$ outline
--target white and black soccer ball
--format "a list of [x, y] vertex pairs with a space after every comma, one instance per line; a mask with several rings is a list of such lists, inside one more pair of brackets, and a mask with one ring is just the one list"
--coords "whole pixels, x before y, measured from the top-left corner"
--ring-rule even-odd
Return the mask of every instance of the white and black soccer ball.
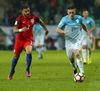
[[76, 73], [74, 77], [74, 81], [79, 82], [83, 82], [84, 80], [84, 75], [81, 73]]

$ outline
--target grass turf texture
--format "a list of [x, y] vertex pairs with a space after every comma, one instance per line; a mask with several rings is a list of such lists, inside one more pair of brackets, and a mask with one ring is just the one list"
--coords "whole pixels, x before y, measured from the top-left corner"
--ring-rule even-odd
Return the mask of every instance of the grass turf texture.
[[[78, 83], [74, 82], [73, 77], [73, 69], [69, 62], [68, 58], [66, 55], [65, 49], [64, 51], [58, 51], [54, 50], [52, 51], [45, 51], [44, 53], [44, 57], [43, 59], [39, 59], [38, 60], [36, 51], [33, 51], [32, 54], [33, 60], [32, 58], [31, 71], [31, 75], [33, 75], [29, 78], [26, 77], [26, 55], [25, 51], [22, 52], [20, 58], [16, 67], [16, 71], [14, 75], [12, 80], [7, 80], [7, 78], [11, 68], [11, 63], [13, 56], [13, 51], [0, 51], [0, 91], [100, 91], [100, 50], [98, 50], [92, 51], [92, 63], [88, 65], [89, 64], [85, 64], [84, 67], [86, 78], [82, 83]], [[78, 70], [79, 72], [79, 69]]]

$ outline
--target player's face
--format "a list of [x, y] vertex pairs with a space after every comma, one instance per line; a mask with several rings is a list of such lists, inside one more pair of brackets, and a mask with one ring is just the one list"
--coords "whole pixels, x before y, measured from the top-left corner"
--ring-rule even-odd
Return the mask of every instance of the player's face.
[[76, 11], [74, 10], [76, 9], [68, 9], [67, 13], [68, 13], [70, 19], [74, 19]]
[[86, 18], [88, 17], [88, 11], [84, 11], [83, 13], [83, 17]]
[[23, 17], [24, 15], [27, 19], [28, 18], [30, 13], [30, 9], [28, 7], [27, 9], [23, 9], [22, 11]]

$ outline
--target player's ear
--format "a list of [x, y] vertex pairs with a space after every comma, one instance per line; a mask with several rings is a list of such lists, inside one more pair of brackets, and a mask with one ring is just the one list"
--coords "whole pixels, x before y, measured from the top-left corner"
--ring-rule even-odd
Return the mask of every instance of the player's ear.
[[75, 9], [75, 14], [77, 10], [78, 9]]

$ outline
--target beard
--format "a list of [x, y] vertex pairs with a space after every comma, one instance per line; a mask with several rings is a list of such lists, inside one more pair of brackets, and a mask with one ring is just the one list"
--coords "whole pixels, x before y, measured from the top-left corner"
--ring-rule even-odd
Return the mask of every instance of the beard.
[[26, 14], [23, 15], [27, 18], [29, 17], [29, 14], [24, 15]]

